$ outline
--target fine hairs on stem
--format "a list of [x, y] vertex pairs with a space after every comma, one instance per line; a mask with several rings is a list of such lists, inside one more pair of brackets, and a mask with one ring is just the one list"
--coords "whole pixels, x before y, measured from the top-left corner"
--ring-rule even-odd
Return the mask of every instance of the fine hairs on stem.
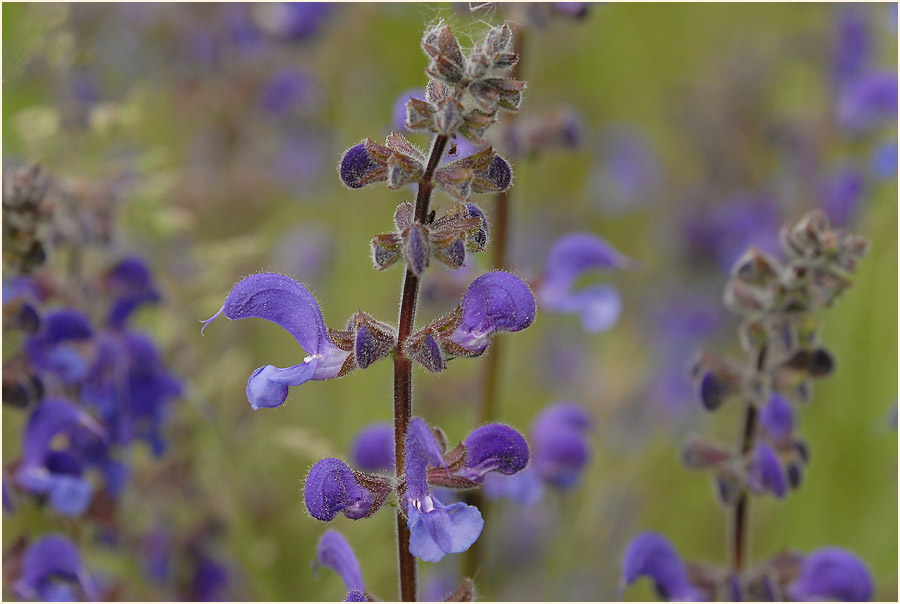
[[[401, 297], [397, 348], [394, 353], [394, 417], [396, 466], [399, 474], [405, 463], [405, 441], [412, 412], [412, 360], [405, 357], [403, 353], [403, 346], [414, 326], [420, 278], [408, 267], [404, 276]], [[397, 515], [398, 553], [401, 601], [416, 601], [416, 560], [409, 550], [410, 533], [406, 523], [406, 515], [398, 506]], [[416, 223], [423, 224], [427, 218], [433, 186], [432, 179], [436, 168], [442, 156], [448, 140], [447, 136], [437, 135], [434, 140], [425, 173], [419, 182], [415, 208]], [[397, 479], [398, 490], [400, 483], [400, 475]], [[398, 498], [402, 494], [398, 491]]]

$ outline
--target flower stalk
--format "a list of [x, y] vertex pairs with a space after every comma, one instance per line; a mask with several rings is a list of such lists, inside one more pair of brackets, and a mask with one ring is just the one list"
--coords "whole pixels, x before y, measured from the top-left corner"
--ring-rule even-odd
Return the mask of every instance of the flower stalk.
[[[412, 413], [412, 361], [403, 354], [403, 344], [412, 332], [415, 321], [420, 279], [411, 269], [406, 268], [401, 296], [398, 337], [398, 344], [394, 354], [394, 417], [396, 468], [399, 475], [405, 463], [405, 439]], [[410, 533], [402, 506], [397, 511], [398, 554], [401, 601], [416, 601], [416, 561], [409, 549]], [[416, 223], [424, 224], [427, 219], [433, 187], [432, 178], [448, 141], [448, 136], [438, 135], [434, 140], [425, 173], [418, 186], [416, 202], [414, 213]]]

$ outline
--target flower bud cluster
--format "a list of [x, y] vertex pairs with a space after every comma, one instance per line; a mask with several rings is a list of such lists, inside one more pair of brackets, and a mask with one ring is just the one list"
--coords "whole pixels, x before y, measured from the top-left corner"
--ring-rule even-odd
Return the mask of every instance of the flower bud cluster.
[[[812, 211], [781, 231], [781, 244], [787, 260], [781, 262], [752, 247], [733, 266], [724, 294], [724, 305], [744, 318], [738, 334], [748, 359], [744, 362], [700, 350], [691, 369], [703, 408], [713, 412], [732, 399], [743, 399], [744, 419], [740, 442], [735, 449], [694, 435], [682, 449], [682, 460], [689, 469], [713, 470], [716, 496], [723, 506], [734, 509], [735, 533], [742, 533], [748, 493], [784, 498], [790, 490], [800, 488], [809, 458], [809, 447], [797, 434], [793, 403], [809, 403], [812, 380], [832, 373], [835, 363], [831, 354], [820, 344], [820, 326], [811, 313], [830, 306], [850, 285], [849, 277], [868, 250], [867, 240], [831, 226], [822, 211]], [[660, 596], [672, 600], [815, 600], [819, 599], [866, 600], [872, 595], [872, 579], [864, 563], [853, 554], [837, 548], [824, 548], [806, 557], [796, 554], [774, 556], [755, 568], [731, 572], [718, 568], [684, 564], [670, 542], [656, 533], [646, 533], [632, 540], [624, 559], [623, 584], [630, 584], [642, 576], [651, 576]], [[743, 541], [735, 536], [735, 559], [741, 559]]]
[[394, 216], [395, 232], [378, 235], [371, 240], [373, 266], [378, 270], [385, 270], [401, 259], [417, 276], [422, 273], [433, 257], [453, 269], [465, 265], [466, 252], [476, 253], [484, 250], [488, 242], [489, 227], [483, 211], [474, 204], [459, 204], [441, 217], [425, 225], [413, 221], [414, 208], [410, 202], [403, 202], [396, 210]]
[[741, 454], [719, 456], [718, 448], [700, 440], [693, 440], [685, 450], [685, 462], [692, 467], [708, 467], [717, 469], [717, 491], [724, 505], [733, 505], [746, 489], [757, 494], [768, 493], [784, 498], [789, 488], [798, 488], [809, 453], [804, 441], [795, 435], [792, 402], [807, 403], [811, 397], [811, 380], [831, 374], [835, 364], [832, 354], [820, 344], [820, 325], [810, 313], [831, 305], [837, 297], [850, 286], [849, 277], [869, 248], [866, 239], [832, 227], [822, 211], [812, 211], [794, 225], [781, 229], [781, 241], [787, 260], [784, 264], [754, 248], [749, 249], [735, 264], [725, 290], [725, 305], [745, 318], [739, 332], [742, 346], [752, 361], [746, 364], [702, 350], [696, 357], [693, 372], [701, 402], [707, 410], [714, 411], [727, 401], [742, 397], [755, 407], [761, 427], [756, 444]]
[[483, 144], [485, 131], [497, 120], [497, 113], [502, 110], [512, 112], [518, 111], [526, 83], [504, 76], [518, 61], [518, 55], [512, 51], [512, 30], [505, 24], [491, 29], [467, 57], [447, 25], [439, 25], [425, 33], [420, 44], [431, 62], [425, 72], [433, 79], [426, 88], [425, 100], [412, 98], [408, 103], [406, 127], [413, 131], [431, 132], [452, 137], [459, 134], [476, 144]]
[[47, 257], [42, 226], [48, 223], [51, 211], [47, 199], [48, 177], [39, 165], [35, 164], [26, 168], [12, 171], [4, 176], [2, 201], [3, 213], [3, 265], [15, 274], [28, 274], [44, 263]]
[[[340, 163], [339, 171], [342, 182], [350, 188], [359, 188], [378, 182], [387, 181], [388, 187], [395, 190], [407, 184], [420, 182], [425, 174], [427, 159], [419, 149], [400, 134], [390, 133], [384, 146], [367, 139], [347, 150]], [[490, 147], [470, 156], [453, 161], [436, 169], [433, 176], [434, 184], [460, 203], [468, 201], [473, 193], [495, 193], [507, 190], [512, 183], [512, 170], [508, 162]]]

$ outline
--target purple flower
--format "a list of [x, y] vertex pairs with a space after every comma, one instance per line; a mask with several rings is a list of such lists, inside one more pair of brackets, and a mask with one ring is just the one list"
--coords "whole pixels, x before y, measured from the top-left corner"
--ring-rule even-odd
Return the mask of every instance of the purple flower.
[[5, 473], [3, 474], [2, 481], [2, 503], [3, 511], [10, 514], [14, 513], [16, 505], [13, 496], [12, 490], [9, 486]]
[[858, 6], [844, 5], [839, 8], [836, 24], [836, 36], [835, 43], [832, 53], [832, 65], [835, 81], [839, 87], [856, 77], [868, 62], [871, 54], [871, 36], [865, 20], [865, 14]]
[[182, 387], [180, 380], [167, 369], [152, 339], [146, 335], [128, 331], [103, 333], [97, 340], [95, 356], [84, 383], [83, 399], [96, 410], [114, 442], [124, 446], [129, 444], [136, 438], [145, 439], [157, 456], [164, 451], [162, 428], [168, 418], [171, 401], [181, 395]]
[[591, 426], [591, 419], [586, 410], [574, 403], [564, 402], [547, 407], [532, 423], [531, 436], [534, 447], [534, 468], [543, 480], [556, 487], [565, 489], [574, 486], [578, 481], [585, 466], [590, 458], [590, 448], [584, 436]]
[[632, 540], [625, 553], [622, 572], [622, 587], [630, 585], [643, 576], [649, 576], [654, 582], [656, 590], [662, 598], [674, 601], [701, 601], [704, 595], [689, 582], [685, 567], [678, 553], [667, 539], [654, 532], [646, 532]]
[[146, 534], [141, 541], [141, 549], [145, 557], [145, 566], [147, 574], [154, 582], [164, 584], [168, 581], [171, 569], [171, 558], [173, 546], [172, 532], [164, 528], [158, 528]]
[[273, 178], [292, 192], [299, 185], [307, 188], [313, 180], [320, 176], [323, 167], [322, 152], [322, 146], [326, 143], [322, 134], [318, 132], [309, 130], [297, 130], [286, 134], [278, 153], [271, 166]]
[[318, 32], [330, 15], [333, 7], [329, 3], [315, 2], [283, 2], [258, 4], [253, 6], [253, 15], [260, 28], [273, 36], [290, 41], [302, 41]]
[[616, 289], [608, 285], [595, 285], [575, 291], [575, 283], [584, 273], [592, 269], [625, 268], [629, 260], [600, 237], [587, 233], [571, 233], [560, 238], [551, 248], [547, 256], [542, 280], [538, 289], [538, 296], [542, 308], [561, 313], [576, 313], [580, 315], [584, 329], [592, 333], [604, 332], [615, 324], [621, 312], [621, 299]]
[[104, 285], [114, 300], [107, 319], [109, 325], [116, 328], [122, 328], [132, 314], [145, 303], [160, 301], [160, 296], [154, 286], [149, 268], [140, 258], [132, 257], [119, 262], [108, 271], [104, 278]]
[[775, 451], [767, 443], [760, 443], [756, 445], [754, 456], [747, 471], [747, 479], [750, 487], [755, 493], [771, 492], [776, 498], [783, 499], [787, 491], [787, 477]]
[[249, 12], [249, 6], [244, 3], [235, 3], [224, 6], [223, 18], [225, 23], [225, 28], [229, 35], [231, 43], [242, 52], [250, 54], [262, 49], [263, 36], [252, 21]]
[[58, 535], [48, 535], [30, 544], [24, 553], [21, 572], [13, 587], [16, 596], [24, 600], [53, 601], [74, 601], [78, 599], [76, 590], [79, 586], [87, 600], [97, 600], [93, 587], [76, 548], [73, 543], [66, 538]]
[[838, 547], [825, 547], [812, 552], [804, 559], [799, 576], [787, 587], [787, 593], [791, 600], [806, 601], [869, 601], [873, 594], [873, 581], [870, 571], [862, 560], [853, 553]]
[[769, 403], [761, 410], [760, 421], [762, 428], [772, 441], [776, 442], [789, 437], [794, 428], [794, 415], [790, 402], [783, 396], [777, 393], [773, 393], [770, 397]]
[[466, 459], [466, 467], [460, 474], [474, 482], [480, 483], [488, 472], [496, 472], [506, 475], [514, 474], [525, 468], [528, 464], [530, 452], [525, 438], [516, 430], [501, 424], [487, 424], [476, 429], [465, 439]]
[[878, 146], [873, 152], [871, 162], [872, 171], [876, 177], [884, 179], [896, 178], [898, 169], [898, 144], [896, 138]]
[[340, 350], [330, 341], [319, 306], [312, 295], [303, 285], [283, 275], [272, 273], [262, 273], [248, 277], [237, 284], [229, 294], [222, 308], [212, 317], [204, 322], [204, 327], [221, 314], [233, 320], [253, 317], [266, 319], [277, 324], [289, 332], [308, 355], [301, 363], [284, 369], [268, 365], [259, 368], [249, 378], [246, 390], [247, 397], [253, 409], [277, 407], [285, 402], [290, 386], [298, 386], [310, 380], [324, 380], [338, 377], [351, 353]]
[[[331, 569], [339, 575], [344, 582], [349, 592], [346, 601], [367, 601], [364, 596], [365, 590], [361, 569], [352, 547], [341, 534], [333, 530], [327, 530], [319, 539], [316, 549], [316, 563]], [[363, 594], [363, 599], [354, 599], [358, 594]]]
[[759, 199], [745, 195], [736, 195], [717, 204], [710, 209], [706, 208], [698, 209], [684, 221], [684, 234], [693, 257], [701, 261], [714, 260], [722, 270], [727, 272], [748, 247], [754, 246], [771, 255], [777, 254], [780, 248], [777, 236], [781, 223], [777, 206], [768, 198]]
[[[34, 494], [47, 494], [52, 506], [63, 515], [77, 517], [85, 512], [92, 498], [93, 490], [89, 482], [83, 478], [84, 461], [82, 452], [75, 447], [79, 443], [99, 444], [104, 449], [101, 439], [106, 437], [103, 429], [87, 414], [63, 399], [46, 399], [32, 412], [24, 431], [22, 461], [16, 471], [16, 483], [23, 489]], [[57, 451], [51, 448], [58, 435], [66, 436], [70, 445], [70, 449]]]
[[555, 2], [550, 5], [552, 10], [559, 14], [564, 15], [569, 17], [582, 18], [586, 16], [591, 6], [591, 2]]
[[395, 465], [394, 432], [393, 425], [386, 423], [376, 423], [370, 425], [362, 430], [355, 436], [352, 447], [351, 458], [355, 467], [362, 471], [369, 472], [376, 472], [393, 470]]
[[821, 204], [831, 223], [837, 226], [847, 226], [855, 215], [864, 191], [863, 177], [856, 169], [846, 168], [829, 175], [820, 187]]
[[229, 571], [225, 565], [204, 555], [198, 562], [193, 581], [192, 590], [192, 599], [196, 601], [207, 601], [212, 602], [223, 601], [227, 595], [225, 591], [229, 581]]
[[421, 99], [425, 99], [425, 90], [422, 88], [412, 88], [405, 91], [398, 96], [394, 104], [392, 111], [391, 128], [397, 132], [406, 132], [410, 131], [406, 127], [406, 122], [407, 112], [406, 105], [411, 98]]
[[88, 317], [83, 313], [75, 309], [64, 308], [47, 313], [38, 332], [25, 340], [24, 349], [29, 361], [37, 368], [57, 376], [65, 384], [73, 384], [84, 378], [88, 369], [88, 364], [82, 355], [73, 344], [91, 338], [93, 333]]
[[281, 238], [272, 257], [272, 263], [286, 273], [292, 274], [305, 282], [321, 282], [333, 264], [335, 252], [335, 238], [327, 224], [305, 221], [303, 226], [288, 231]]
[[520, 279], [513, 274], [502, 271], [495, 271], [482, 275], [470, 284], [463, 297], [460, 304], [462, 315], [460, 323], [450, 338], [456, 344], [476, 356], [482, 354], [487, 347], [491, 336], [500, 331], [514, 332], [527, 328], [534, 320], [536, 313], [535, 298], [529, 287]]
[[611, 129], [603, 136], [601, 156], [593, 172], [591, 185], [598, 203], [612, 211], [626, 211], [640, 206], [650, 201], [650, 197], [660, 188], [662, 180], [662, 171], [659, 159], [651, 141], [638, 129], [627, 127]]
[[494, 499], [504, 497], [512, 500], [523, 506], [530, 506], [535, 504], [543, 498], [545, 484], [532, 465], [513, 475], [491, 474], [485, 475], [482, 487], [487, 498]]
[[268, 112], [277, 117], [283, 117], [292, 112], [298, 112], [308, 108], [315, 104], [319, 93], [315, 81], [308, 75], [301, 71], [294, 68], [285, 68], [276, 72], [268, 81], [263, 88], [260, 95], [260, 104]]
[[841, 91], [837, 105], [837, 119], [842, 128], [853, 134], [861, 134], [881, 124], [897, 123], [898, 85], [897, 74], [884, 71], [871, 70], [856, 78]]
[[467, 550], [481, 534], [484, 522], [478, 508], [461, 503], [456, 503], [446, 506], [430, 493], [427, 482], [427, 466], [443, 466], [443, 459], [440, 448], [428, 426], [419, 418], [413, 418], [409, 425], [406, 441], [406, 454], [405, 473], [407, 482], [406, 507], [410, 532], [410, 552], [420, 559], [431, 562], [438, 562], [448, 553], [459, 553]]
[[339, 512], [354, 520], [366, 517], [369, 513], [375, 500], [374, 494], [358, 483], [353, 471], [341, 460], [334, 458], [325, 458], [316, 463], [308, 473], [304, 489], [305, 504], [311, 516], [322, 521], [332, 521]]

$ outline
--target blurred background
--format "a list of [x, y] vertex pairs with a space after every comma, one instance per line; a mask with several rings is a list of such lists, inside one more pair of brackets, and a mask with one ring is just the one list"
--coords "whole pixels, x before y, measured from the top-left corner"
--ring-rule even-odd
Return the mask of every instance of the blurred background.
[[[399, 125], [395, 108], [427, 83], [419, 40], [424, 28], [444, 19], [467, 47], [491, 25], [510, 19], [523, 32], [519, 76], [529, 82], [522, 109], [491, 141], [514, 164], [508, 265], [524, 279], [538, 279], [553, 241], [574, 230], [598, 234], [635, 261], [630, 269], [585, 275], [583, 284], [610, 283], [622, 294], [622, 316], [603, 334], [586, 331], [577, 316], [540, 311], [531, 329], [504, 337], [498, 418], [524, 432], [547, 404], [572, 400], [590, 411], [590, 458], [577, 487], [547, 491], [533, 506], [498, 499], [485, 512], [485, 562], [476, 580], [482, 600], [603, 600], [616, 598], [623, 550], [630, 539], [646, 529], [664, 533], [687, 559], [712, 563], [725, 561], [726, 515], [715, 500], [709, 477], [681, 467], [679, 448], [689, 434], [704, 433], [735, 442], [739, 406], [709, 416], [697, 402], [686, 366], [697, 347], [739, 355], [735, 318], [721, 307], [721, 293], [731, 264], [749, 244], [777, 254], [779, 226], [816, 207], [873, 242], [850, 291], [824, 316], [824, 341], [838, 360], [835, 374], [816, 384], [812, 403], [799, 412], [799, 427], [812, 453], [803, 486], [784, 501], [755, 498], [751, 509], [752, 559], [835, 544], [855, 552], [871, 567], [880, 600], [897, 598], [897, 4], [656, 5], [206, 4], [3, 4], [4, 305], [14, 277], [26, 273], [41, 282], [47, 310], [75, 304], [99, 325], [108, 306], [99, 285], [119, 261], [139, 256], [151, 271], [159, 302], [139, 307], [129, 325], [151, 337], [177, 386], [161, 414], [157, 444], [138, 440], [120, 453], [130, 477], [114, 498], [75, 519], [57, 513], [41, 500], [10, 487], [29, 411], [7, 402], [7, 380], [24, 340], [4, 323], [3, 477], [4, 598], [11, 598], [17, 559], [26, 543], [52, 531], [72, 538], [107, 599], [340, 600], [346, 592], [336, 574], [312, 568], [315, 544], [327, 526], [307, 516], [301, 492], [307, 469], [324, 455], [347, 458], [355, 434], [372, 422], [392, 420], [392, 364], [385, 361], [336, 381], [310, 382], [293, 390], [283, 408], [252, 411], [243, 392], [247, 377], [260, 365], [292, 366], [305, 356], [287, 332], [265, 321], [215, 322], [201, 338], [199, 321], [214, 315], [237, 280], [257, 271], [280, 271], [305, 283], [318, 299], [327, 324], [339, 329], [357, 309], [394, 323], [402, 271], [374, 272], [368, 255], [371, 236], [391, 230], [393, 209], [415, 190], [344, 189], [335, 170], [343, 150], [367, 137], [379, 141]], [[415, 412], [460, 441], [476, 424], [485, 360], [460, 358], [441, 375], [415, 372]], [[55, 212], [42, 224], [44, 261], [28, 267], [7, 263], [6, 191], [10, 173], [38, 162], [50, 184]], [[369, 593], [396, 599], [395, 516], [385, 509], [369, 520], [331, 522], [356, 549]], [[490, 267], [490, 248], [455, 273], [435, 265], [425, 275], [419, 324], [453, 309], [467, 283]], [[459, 583], [462, 556], [450, 555], [438, 564], [420, 563], [422, 596]], [[654, 598], [647, 581], [626, 589], [625, 599]], [[874, 83], [860, 84], [868, 76], [893, 82], [893, 101]], [[473, 198], [492, 217], [494, 199]], [[438, 192], [437, 208], [453, 204]]]

